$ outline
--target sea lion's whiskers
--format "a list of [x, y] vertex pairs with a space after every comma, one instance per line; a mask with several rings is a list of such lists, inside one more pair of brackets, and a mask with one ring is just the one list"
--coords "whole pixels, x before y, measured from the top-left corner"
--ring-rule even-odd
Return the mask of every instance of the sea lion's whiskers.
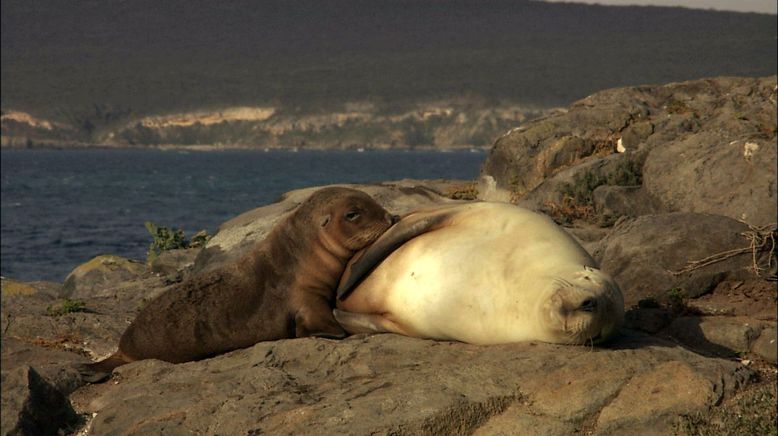
[[553, 281], [554, 285], [558, 288], [564, 289], [573, 287], [574, 285], [568, 281], [562, 278], [558, 277], [554, 277]]

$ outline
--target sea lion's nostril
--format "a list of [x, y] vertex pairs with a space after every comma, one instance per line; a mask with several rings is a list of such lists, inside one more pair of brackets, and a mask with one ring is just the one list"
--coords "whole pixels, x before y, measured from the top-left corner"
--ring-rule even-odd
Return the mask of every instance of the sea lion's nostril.
[[579, 310], [590, 312], [594, 311], [597, 307], [597, 300], [593, 298], [589, 298], [584, 300], [579, 307]]

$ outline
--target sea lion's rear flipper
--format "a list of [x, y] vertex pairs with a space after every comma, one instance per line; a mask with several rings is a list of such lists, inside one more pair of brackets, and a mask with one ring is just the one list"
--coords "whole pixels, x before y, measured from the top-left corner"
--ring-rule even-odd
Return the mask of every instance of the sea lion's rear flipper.
[[77, 369], [83, 380], [89, 383], [98, 383], [106, 380], [111, 374], [116, 367], [129, 363], [129, 360], [125, 359], [121, 354], [115, 353], [107, 358], [96, 363], [78, 365]]
[[350, 334], [367, 333], [395, 333], [409, 335], [402, 328], [384, 316], [379, 314], [369, 314], [357, 313], [334, 309], [333, 312], [335, 318]]
[[341, 301], [345, 299], [356, 286], [379, 264], [394, 251], [406, 242], [421, 234], [426, 233], [441, 227], [452, 215], [451, 209], [458, 206], [451, 206], [413, 212], [405, 216], [396, 224], [388, 230], [371, 245], [354, 256], [353, 261], [348, 264], [341, 280], [337, 292], [337, 298]]

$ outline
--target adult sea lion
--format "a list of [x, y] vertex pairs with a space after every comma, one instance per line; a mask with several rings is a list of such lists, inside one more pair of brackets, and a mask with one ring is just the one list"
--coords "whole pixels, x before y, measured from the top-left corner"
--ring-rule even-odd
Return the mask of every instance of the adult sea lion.
[[304, 336], [343, 337], [346, 333], [333, 318], [335, 289], [347, 263], [354, 253], [374, 241], [391, 226], [395, 219], [368, 195], [353, 189], [330, 187], [315, 192], [287, 218], [275, 226], [268, 236], [237, 262], [221, 269], [195, 276], [149, 302], [122, 335], [116, 353], [99, 362], [82, 366], [80, 370], [86, 381], [97, 381], [107, 376], [115, 367], [137, 360], [153, 358], [175, 363], [196, 360], [252, 345], [261, 341]]
[[609, 276], [598, 269], [594, 260], [573, 238], [546, 216], [510, 204], [482, 202], [439, 207], [408, 214], [369, 247], [352, 258], [339, 287], [335, 318], [349, 333], [372, 332], [391, 332], [418, 337], [461, 341], [476, 344], [492, 344], [534, 340], [567, 344], [595, 343], [607, 339], [615, 332], [623, 317], [623, 298], [619, 287]]

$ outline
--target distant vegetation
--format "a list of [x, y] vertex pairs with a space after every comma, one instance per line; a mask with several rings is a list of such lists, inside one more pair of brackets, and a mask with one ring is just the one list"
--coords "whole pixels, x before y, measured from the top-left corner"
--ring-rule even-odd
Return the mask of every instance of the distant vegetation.
[[[604, 88], [692, 79], [718, 75], [768, 75], [776, 72], [776, 16], [655, 7], [609, 7], [516, 0], [479, 0], [443, 1], [292, 0], [215, 2], [198, 0], [137, 0], [115, 1], [2, 0], [2, 107], [62, 121], [77, 121], [87, 132], [126, 114], [145, 115], [189, 110], [264, 104], [307, 113], [326, 110], [348, 101], [368, 101], [402, 111], [418, 101], [473, 96], [491, 105], [513, 103], [549, 106], [564, 105]], [[409, 142], [426, 143], [430, 136], [426, 126], [409, 127]], [[99, 120], [73, 120], [85, 108]]]
[[[134, 0], [112, 1], [5, 0], [1, 1], [3, 146], [22, 146], [91, 144], [124, 145], [265, 145], [281, 147], [358, 147], [373, 144], [419, 147], [455, 145], [484, 146], [539, 108], [559, 106], [609, 87], [687, 80], [720, 75], [764, 76], [776, 73], [776, 16], [655, 7], [612, 7], [519, 0], [328, 0], [291, 0], [214, 2], [201, 0]], [[160, 126], [141, 123], [144, 117], [196, 111], [214, 111], [242, 106], [273, 108], [277, 113], [267, 123], [231, 120], [220, 123]], [[365, 116], [322, 124], [288, 121], [337, 112], [354, 102], [372, 108], [355, 110]], [[420, 117], [399, 116], [439, 103], [456, 107], [457, 113]], [[520, 117], [482, 113], [487, 109], [514, 106], [530, 109]], [[26, 112], [43, 121], [35, 126], [4, 115], [10, 111]]]

